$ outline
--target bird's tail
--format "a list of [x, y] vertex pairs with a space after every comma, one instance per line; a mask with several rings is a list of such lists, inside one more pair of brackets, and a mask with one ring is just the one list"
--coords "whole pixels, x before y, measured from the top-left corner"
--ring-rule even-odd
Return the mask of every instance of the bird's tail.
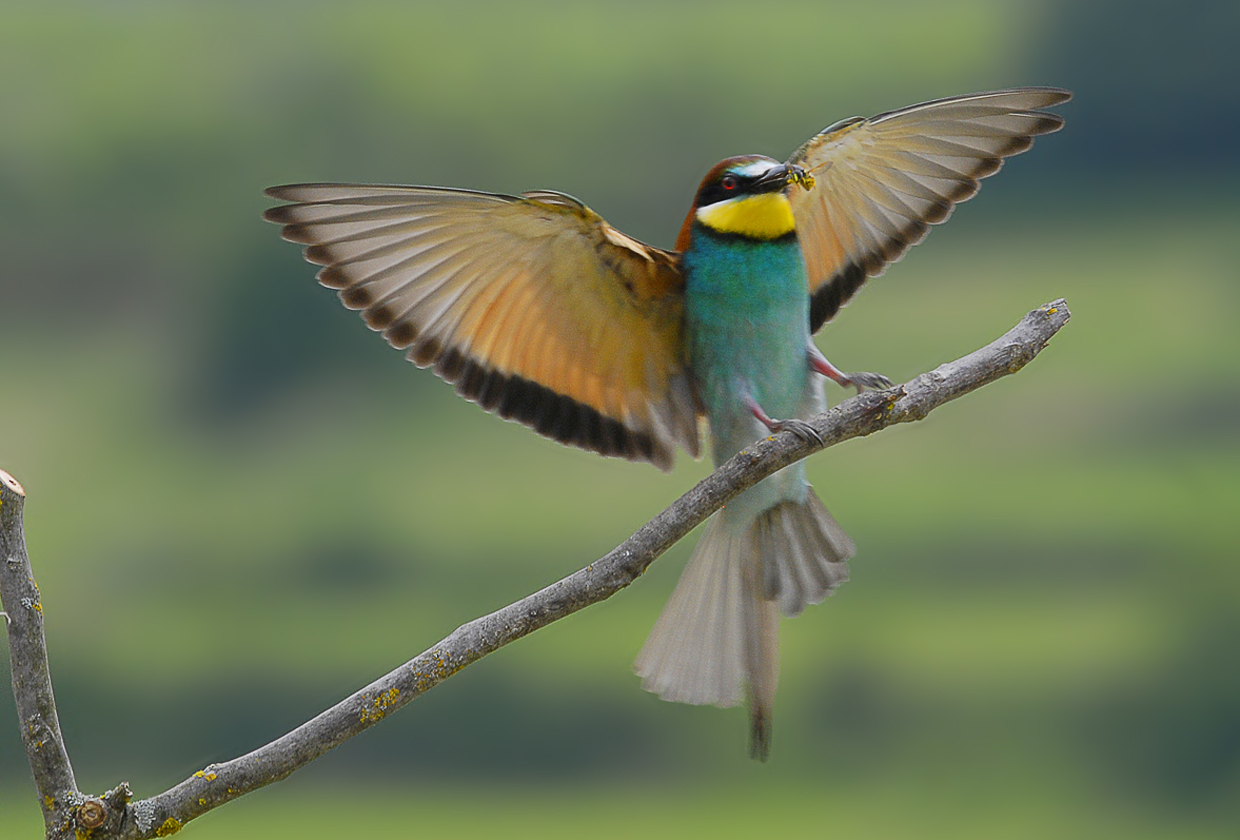
[[738, 520], [725, 508], [709, 522], [674, 592], [633, 665], [645, 688], [670, 701], [733, 707], [748, 695], [751, 725], [750, 756], [765, 761], [770, 749], [773, 704], [778, 675], [778, 627], [780, 614], [795, 617], [807, 605], [821, 601], [847, 579], [846, 563], [856, 548], [810, 488], [803, 501], [784, 501], [753, 517]]

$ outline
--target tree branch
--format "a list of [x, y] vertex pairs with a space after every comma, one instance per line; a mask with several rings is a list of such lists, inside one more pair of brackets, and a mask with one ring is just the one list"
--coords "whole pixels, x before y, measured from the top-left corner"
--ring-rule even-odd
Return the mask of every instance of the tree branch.
[[0, 597], [7, 627], [13, 689], [22, 739], [39, 795], [47, 831], [50, 836], [58, 817], [81, 800], [60, 729], [50, 675], [39, 590], [33, 576], [26, 548], [22, 521], [25, 493], [20, 484], [4, 470], [0, 470]]
[[[605, 599], [631, 584], [656, 558], [734, 496], [774, 472], [825, 447], [870, 434], [894, 424], [922, 419], [934, 408], [1017, 370], [1033, 359], [1071, 316], [1062, 298], [1029, 313], [1015, 328], [985, 347], [894, 388], [860, 394], [810, 421], [823, 443], [806, 441], [788, 432], [766, 438], [740, 452], [604, 557], [533, 595], [462, 626], [433, 647], [284, 736], [237, 759], [207, 767], [162, 794], [125, 806], [129, 790], [123, 786], [77, 809], [79, 823], [88, 804], [105, 806], [103, 818], [93, 809], [89, 815], [109, 824], [92, 835], [96, 838], [121, 837], [130, 840], [168, 835], [199, 815], [258, 788], [284, 778], [317, 757], [372, 726], [465, 667], [501, 647], [582, 608]], [[67, 758], [63, 758], [57, 790], [74, 789]], [[14, 526], [20, 539], [20, 517], [3, 519], [6, 533]], [[35, 768], [35, 754], [28, 739], [27, 748]], [[14, 649], [16, 687], [18, 651]]]

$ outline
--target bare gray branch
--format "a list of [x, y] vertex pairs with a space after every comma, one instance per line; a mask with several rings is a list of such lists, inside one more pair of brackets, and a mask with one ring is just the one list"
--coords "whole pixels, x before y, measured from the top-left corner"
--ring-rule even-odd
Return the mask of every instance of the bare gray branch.
[[20, 484], [4, 470], [0, 470], [0, 602], [5, 608], [13, 688], [22, 740], [41, 801], [46, 828], [50, 837], [61, 814], [81, 801], [60, 729], [52, 687], [43, 624], [43, 607], [27, 554], [22, 519], [25, 494]]
[[[102, 816], [93, 803], [88, 808], [76, 790], [55, 722], [50, 682], [46, 682], [45, 705], [39, 707], [39, 721], [50, 722], [58, 747], [53, 761], [43, 755], [44, 746], [26, 745], [41, 789], [58, 790], [55, 809], [62, 820], [104, 820], [92, 837], [148, 838], [168, 835], [202, 813], [287, 776], [314, 759], [370, 727], [468, 665], [499, 648], [584, 607], [602, 601], [631, 584], [663, 552], [738, 493], [781, 468], [820, 449], [900, 423], [922, 419], [934, 408], [1019, 369], [1034, 358], [1071, 316], [1062, 298], [1029, 313], [1016, 327], [984, 348], [893, 388], [862, 393], [812, 420], [822, 444], [787, 432], [763, 439], [739, 453], [604, 557], [533, 595], [460, 627], [428, 650], [277, 740], [234, 760], [209, 766], [162, 794], [130, 804], [125, 785], [92, 802], [105, 806]], [[5, 578], [5, 607], [30, 626], [34, 609], [23, 609], [16, 578], [30, 578], [20, 532], [20, 495], [15, 516], [4, 514], [0, 548], [20, 544], [19, 573]], [[16, 688], [19, 656], [39, 658], [44, 679], [47, 673], [40, 618], [37, 645], [13, 642], [15, 630], [9, 627]], [[70, 791], [79, 798], [74, 804], [63, 798]], [[27, 713], [19, 695], [24, 731]], [[10, 600], [10, 584], [17, 600]]]

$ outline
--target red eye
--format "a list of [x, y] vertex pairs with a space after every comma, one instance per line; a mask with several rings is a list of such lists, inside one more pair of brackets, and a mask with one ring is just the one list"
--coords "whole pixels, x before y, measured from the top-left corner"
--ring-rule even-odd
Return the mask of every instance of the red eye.
[[725, 175], [721, 180], [720, 184], [724, 190], [731, 191], [735, 189], [737, 185], [737, 181], [735, 177], [731, 175]]

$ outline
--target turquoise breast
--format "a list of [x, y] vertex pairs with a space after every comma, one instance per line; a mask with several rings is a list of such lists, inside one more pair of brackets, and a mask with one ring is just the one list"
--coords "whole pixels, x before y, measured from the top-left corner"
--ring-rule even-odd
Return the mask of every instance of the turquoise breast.
[[819, 392], [811, 378], [807, 362], [809, 303], [805, 267], [795, 235], [764, 241], [714, 234], [699, 226], [684, 256], [686, 334], [691, 372], [711, 425], [716, 464], [769, 432], [755, 419], [744, 401], [747, 392], [770, 416], [779, 419], [802, 416]]

